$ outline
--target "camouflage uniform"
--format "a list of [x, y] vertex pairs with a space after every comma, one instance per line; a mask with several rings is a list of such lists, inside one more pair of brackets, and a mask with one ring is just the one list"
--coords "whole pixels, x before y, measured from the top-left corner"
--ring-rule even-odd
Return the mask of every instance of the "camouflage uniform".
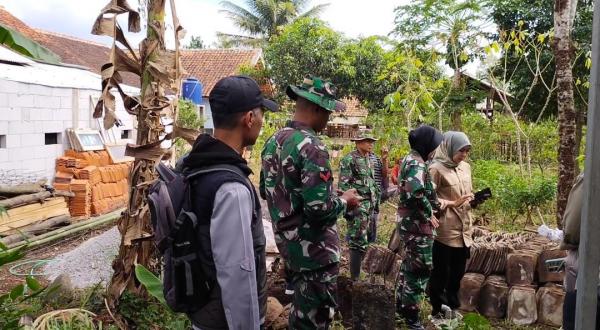
[[397, 228], [404, 245], [405, 256], [401, 266], [401, 273], [396, 292], [396, 297], [403, 310], [418, 310], [418, 304], [423, 298], [432, 265], [432, 250], [434, 230], [431, 221], [433, 211], [439, 209], [437, 198], [428, 170], [428, 165], [424, 162], [417, 152], [413, 151], [402, 161], [399, 177], [400, 197], [397, 219]]
[[287, 126], [276, 133], [266, 142], [262, 155], [262, 168], [260, 180], [260, 191], [266, 198], [272, 220], [287, 247], [287, 265], [293, 273], [294, 293], [293, 309], [290, 316], [290, 329], [303, 329], [328, 328], [333, 318], [336, 305], [336, 284], [340, 257], [339, 242], [336, 226], [337, 217], [345, 211], [345, 205], [333, 190], [333, 178], [327, 149], [311, 128], [299, 122], [290, 122]]
[[378, 202], [380, 194], [380, 190], [374, 178], [373, 167], [368, 155], [364, 156], [360, 155], [359, 151], [355, 150], [340, 160], [340, 178], [338, 184], [339, 189], [345, 191], [354, 188], [363, 199], [358, 208], [346, 213], [345, 217], [348, 222], [348, 231], [349, 245], [350, 249], [355, 249], [365, 252], [368, 246], [367, 231], [370, 218], [375, 206]]

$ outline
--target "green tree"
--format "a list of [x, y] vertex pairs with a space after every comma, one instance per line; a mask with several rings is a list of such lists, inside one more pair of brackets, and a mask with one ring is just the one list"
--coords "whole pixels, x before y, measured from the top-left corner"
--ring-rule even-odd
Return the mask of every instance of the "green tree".
[[343, 43], [343, 36], [330, 28], [322, 21], [312, 18], [301, 18], [284, 29], [281, 34], [272, 40], [265, 50], [265, 58], [270, 70], [270, 76], [278, 89], [279, 95], [284, 95], [285, 89], [288, 84], [297, 83], [307, 76], [314, 75], [327, 79], [331, 79], [335, 77], [339, 67], [340, 60], [342, 55], [340, 50]]
[[199, 36], [191, 36], [191, 39], [187, 46], [184, 47], [187, 49], [202, 49], [206, 48], [204, 43], [201, 37]]
[[390, 44], [389, 40], [384, 40], [378, 37], [369, 37], [356, 40], [349, 40], [342, 42], [340, 53], [340, 61], [336, 70], [335, 79], [343, 90], [342, 92], [356, 96], [369, 109], [375, 110], [384, 108], [384, 101], [386, 96], [395, 91], [397, 86], [389, 79], [384, 74], [388, 64], [391, 59], [390, 52], [385, 50], [382, 44]]
[[[551, 0], [537, 0], [533, 6], [518, 1], [506, 0], [494, 0], [494, 19], [500, 27], [512, 24], [518, 19], [525, 26], [539, 32], [552, 31], [553, 38], [552, 47], [545, 50], [543, 56], [548, 59], [549, 69], [545, 76], [547, 83], [541, 84], [533, 92], [525, 113], [528, 117], [540, 119], [550, 115], [559, 117], [559, 152], [558, 156], [559, 174], [557, 212], [557, 219], [559, 223], [562, 216], [573, 179], [578, 171], [576, 159], [580, 151], [589, 84], [589, 71], [591, 64], [589, 54], [591, 46], [592, 2], [587, 0], [559, 2]], [[523, 98], [523, 92], [531, 82], [527, 78], [527, 68], [524, 68], [516, 74], [516, 83], [512, 87], [518, 97]], [[544, 97], [552, 101], [540, 111], [538, 101]]]
[[219, 33], [222, 37], [221, 42], [226, 44], [233, 45], [258, 46], [263, 45], [275, 36], [279, 35], [283, 27], [291, 23], [300, 18], [317, 17], [329, 4], [321, 4], [307, 9], [310, 0], [246, 0], [246, 8], [229, 1], [220, 2], [223, 8], [221, 11], [227, 15], [239, 29], [243, 31], [247, 35], [236, 35], [223, 33]]
[[[423, 0], [416, 0], [407, 5], [397, 7], [395, 11], [396, 15], [395, 22], [396, 27], [392, 33], [402, 41], [416, 48], [433, 47], [445, 56], [446, 62], [454, 71], [454, 76], [447, 97], [461, 98], [465, 91], [462, 76], [462, 68], [474, 58], [479, 48], [480, 39], [485, 36], [484, 29], [487, 19], [480, 1], [472, 0], [441, 0], [437, 1]], [[452, 116], [453, 128], [459, 130], [461, 126], [461, 114], [464, 107], [458, 106], [449, 108]]]

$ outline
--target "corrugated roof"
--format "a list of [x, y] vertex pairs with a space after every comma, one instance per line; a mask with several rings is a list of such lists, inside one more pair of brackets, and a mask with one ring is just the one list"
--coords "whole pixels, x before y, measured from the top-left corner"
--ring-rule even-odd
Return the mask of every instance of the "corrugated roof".
[[233, 75], [238, 73], [241, 66], [246, 65], [255, 66], [258, 62], [262, 55], [262, 50], [258, 49], [199, 49], [197, 50], [184, 50], [181, 52], [182, 58], [182, 64], [187, 73], [187, 77], [194, 77], [200, 80], [203, 85], [203, 96], [208, 96], [217, 81], [227, 76]]

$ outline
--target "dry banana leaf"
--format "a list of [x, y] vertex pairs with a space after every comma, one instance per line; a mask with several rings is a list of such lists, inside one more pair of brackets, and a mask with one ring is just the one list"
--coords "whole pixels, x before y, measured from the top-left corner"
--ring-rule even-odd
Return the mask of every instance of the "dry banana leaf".
[[144, 145], [139, 146], [131, 144], [127, 144], [125, 154], [127, 156], [133, 157], [137, 159], [143, 159], [152, 161], [156, 161], [161, 159], [164, 154], [167, 150], [162, 148], [161, 144], [163, 140], [160, 140], [155, 142]]
[[138, 12], [130, 8], [126, 0], [112, 0], [101, 10], [101, 14], [118, 14], [128, 13], [128, 32], [140, 32], [140, 16]]
[[139, 61], [136, 53], [127, 40], [120, 25], [115, 20], [116, 16], [110, 17], [105, 17], [102, 13], [97, 19], [92, 29], [91, 33], [95, 35], [103, 35], [108, 36], [113, 38], [124, 46], [130, 51], [130, 55], [137, 61]]
[[124, 71], [133, 73], [141, 77], [141, 70], [139, 62], [135, 59], [130, 57], [118, 47], [115, 45], [113, 53], [115, 57], [111, 56], [111, 62], [115, 65], [114, 71], [119, 72]]
[[200, 131], [193, 129], [186, 128], [175, 125], [173, 129], [173, 138], [177, 138], [178, 137], [183, 139], [189, 143], [191, 145], [193, 145], [197, 138], [199, 134], [200, 136]]

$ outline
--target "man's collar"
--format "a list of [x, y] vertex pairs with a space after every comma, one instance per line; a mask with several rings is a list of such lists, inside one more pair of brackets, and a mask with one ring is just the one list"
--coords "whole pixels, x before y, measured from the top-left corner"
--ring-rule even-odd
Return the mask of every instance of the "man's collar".
[[301, 129], [310, 131], [311, 133], [316, 134], [315, 130], [311, 127], [305, 123], [299, 121], [295, 121], [291, 120], [292, 121], [288, 121], [287, 126], [296, 129]]

